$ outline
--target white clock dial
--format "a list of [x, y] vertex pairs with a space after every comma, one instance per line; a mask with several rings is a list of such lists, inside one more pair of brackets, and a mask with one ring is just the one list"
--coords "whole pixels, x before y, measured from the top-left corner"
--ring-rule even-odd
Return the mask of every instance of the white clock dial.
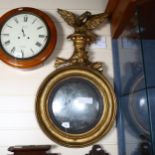
[[6, 21], [2, 27], [1, 31], [1, 35], [0, 41], [1, 39], [1, 45], [5, 52], [10, 55], [18, 59], [27, 59], [37, 55], [38, 54], [43, 50], [48, 40], [48, 31], [47, 27], [42, 19], [32, 14], [26, 13], [23, 13], [13, 16]]

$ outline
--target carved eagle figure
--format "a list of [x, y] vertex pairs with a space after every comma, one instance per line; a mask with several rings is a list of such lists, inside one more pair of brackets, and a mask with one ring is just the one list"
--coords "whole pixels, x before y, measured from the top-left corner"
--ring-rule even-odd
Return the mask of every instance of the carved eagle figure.
[[91, 39], [91, 41], [95, 41], [96, 40], [96, 36], [91, 30], [95, 29], [95, 28], [108, 19], [108, 14], [106, 13], [97, 14], [93, 15], [88, 11], [84, 12], [83, 14], [78, 16], [73, 13], [72, 12], [60, 9], [58, 9], [58, 12], [61, 16], [67, 23], [69, 25], [73, 27], [75, 31], [74, 34], [81, 34], [85, 35]]

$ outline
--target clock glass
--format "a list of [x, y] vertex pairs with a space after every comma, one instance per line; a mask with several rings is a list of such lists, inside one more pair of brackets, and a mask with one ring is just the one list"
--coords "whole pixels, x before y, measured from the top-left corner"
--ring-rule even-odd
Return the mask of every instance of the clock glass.
[[26, 59], [31, 58], [37, 55], [43, 50], [46, 45], [48, 41], [48, 29], [45, 23], [41, 18], [36, 15], [29, 13], [21, 13], [16, 15], [15, 15], [8, 19], [3, 25], [1, 29], [1, 33], [0, 37], [1, 42], [1, 46], [6, 53], [11, 56], [18, 59]]

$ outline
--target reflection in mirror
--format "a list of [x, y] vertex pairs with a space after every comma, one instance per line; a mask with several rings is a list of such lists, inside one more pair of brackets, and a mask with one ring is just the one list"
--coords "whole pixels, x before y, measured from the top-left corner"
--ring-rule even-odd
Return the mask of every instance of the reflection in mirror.
[[101, 95], [97, 88], [90, 82], [87, 80], [80, 77], [73, 77], [60, 81], [50, 93], [49, 97], [48, 104], [49, 113], [51, 118], [55, 123], [59, 129], [65, 132], [73, 134], [78, 134], [86, 132], [93, 128], [98, 122], [100, 119], [102, 115], [103, 109], [103, 100]]
[[[129, 99], [129, 111], [133, 121], [134, 121], [135, 124], [142, 133], [143, 134], [149, 136], [149, 127], [148, 110], [147, 99], [145, 90], [142, 86], [144, 85], [144, 76], [139, 76], [135, 81], [133, 84], [132, 88], [130, 94], [131, 92]], [[141, 115], [142, 114], [144, 115]]]

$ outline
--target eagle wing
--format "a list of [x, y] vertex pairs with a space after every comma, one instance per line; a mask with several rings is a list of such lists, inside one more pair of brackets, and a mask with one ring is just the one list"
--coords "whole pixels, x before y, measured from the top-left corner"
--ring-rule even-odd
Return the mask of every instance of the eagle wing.
[[102, 14], [98, 14], [90, 16], [84, 25], [86, 29], [90, 30], [94, 29], [102, 23], [107, 19], [108, 19], [108, 14], [106, 13], [100, 13]]
[[60, 9], [58, 9], [58, 12], [61, 16], [67, 23], [68, 25], [73, 26], [76, 24], [76, 15], [69, 11], [64, 10]]

